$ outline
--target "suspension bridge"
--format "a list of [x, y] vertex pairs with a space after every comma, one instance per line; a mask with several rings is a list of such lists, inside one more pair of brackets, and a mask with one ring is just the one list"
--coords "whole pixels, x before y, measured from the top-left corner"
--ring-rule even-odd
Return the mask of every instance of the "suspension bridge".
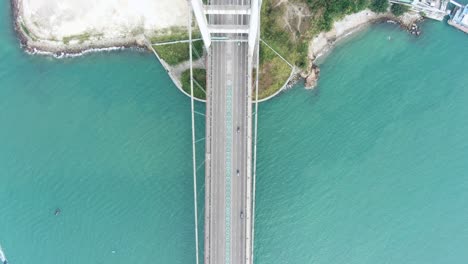
[[[257, 115], [252, 115], [253, 107], [256, 114], [259, 106], [256, 99], [258, 95], [258, 71], [254, 72], [254, 68], [258, 69], [260, 12], [261, 0], [208, 0], [204, 3], [200, 0], [189, 0], [207, 52], [206, 63], [207, 74], [206, 101], [205, 198], [204, 233], [204, 245], [203, 264], [253, 264], [255, 195]], [[195, 226], [198, 227], [197, 205], [195, 132], [193, 87], [193, 80], [191, 86], [192, 132], [193, 151]], [[195, 228], [197, 260], [197, 264], [199, 260], [198, 228]], [[192, 12], [190, 12], [189, 37], [192, 42]], [[191, 79], [194, 79], [191, 65]]]

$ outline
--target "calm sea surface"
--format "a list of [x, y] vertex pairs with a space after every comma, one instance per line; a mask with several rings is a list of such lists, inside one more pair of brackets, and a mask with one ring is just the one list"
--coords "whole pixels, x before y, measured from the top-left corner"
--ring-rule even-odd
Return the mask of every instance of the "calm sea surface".
[[[310, 263], [349, 264], [377, 263], [426, 264], [468, 263], [468, 36], [442, 23], [429, 21], [422, 24], [423, 36], [417, 39], [389, 24], [378, 25], [358, 34], [338, 46], [322, 65], [322, 77], [316, 91], [305, 91], [301, 85], [260, 106], [259, 121], [256, 239], [256, 264], [306, 264]], [[12, 264], [53, 264], [194, 263], [195, 253], [194, 245], [190, 115], [190, 101], [176, 89], [161, 66], [151, 54], [131, 51], [93, 54], [78, 58], [57, 60], [47, 57], [27, 55], [20, 49], [12, 28], [8, 0], [0, 2], [0, 243]], [[203, 215], [203, 178], [199, 182], [199, 214]], [[198, 116], [197, 138], [203, 138], [203, 116]], [[61, 208], [61, 215], [54, 216], [55, 208]], [[204, 152], [200, 142], [199, 157]], [[203, 112], [203, 104], [196, 107]]]

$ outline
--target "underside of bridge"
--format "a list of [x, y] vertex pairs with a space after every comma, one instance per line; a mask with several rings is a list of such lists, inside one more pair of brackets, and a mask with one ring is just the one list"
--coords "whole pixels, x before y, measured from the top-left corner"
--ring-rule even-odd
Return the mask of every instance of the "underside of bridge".
[[206, 129], [205, 190], [204, 264], [252, 263], [253, 233], [252, 226], [253, 222], [252, 181], [252, 82], [253, 54], [257, 45], [258, 25], [258, 0], [209, 0], [205, 6], [200, 0], [190, 0], [207, 50]]

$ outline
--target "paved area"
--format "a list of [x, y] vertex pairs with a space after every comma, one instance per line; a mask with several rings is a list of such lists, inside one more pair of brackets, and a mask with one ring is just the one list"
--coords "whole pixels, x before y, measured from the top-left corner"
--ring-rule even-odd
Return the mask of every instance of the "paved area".
[[[248, 228], [248, 224], [250, 213], [246, 212], [247, 206], [251, 183], [250, 172], [248, 168], [249, 150], [251, 143], [249, 136], [250, 125], [248, 100], [249, 92], [249, 71], [248, 44], [244, 34], [217, 34], [222, 41], [213, 41], [207, 56], [207, 70], [206, 145], [206, 153], [205, 246], [205, 264], [231, 264], [250, 263], [250, 252], [245, 252], [251, 247], [248, 247], [250, 232]], [[208, 16], [210, 24], [225, 25], [248, 25], [248, 15], [219, 15], [213, 14]], [[249, 2], [240, 0], [211, 0], [211, 5], [249, 5]]]

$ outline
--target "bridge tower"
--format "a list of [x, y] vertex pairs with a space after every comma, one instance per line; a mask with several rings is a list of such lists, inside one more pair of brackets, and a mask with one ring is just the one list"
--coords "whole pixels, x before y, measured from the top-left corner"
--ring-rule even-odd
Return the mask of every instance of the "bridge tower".
[[204, 5], [202, 0], [190, 0], [194, 14], [203, 38], [206, 50], [211, 46], [211, 37], [213, 33], [225, 33], [232, 29], [236, 32], [245, 32], [246, 28], [240, 26], [234, 29], [227, 27], [219, 27], [215, 24], [210, 22], [207, 18], [207, 15], [250, 15], [250, 23], [247, 28], [247, 32], [249, 37], [249, 50], [250, 55], [253, 55], [254, 50], [258, 36], [260, 21], [260, 9], [262, 0], [251, 0], [251, 3], [246, 5], [247, 1], [243, 0], [242, 3], [233, 4], [229, 4], [230, 1], [216, 0], [211, 1], [210, 4]]

